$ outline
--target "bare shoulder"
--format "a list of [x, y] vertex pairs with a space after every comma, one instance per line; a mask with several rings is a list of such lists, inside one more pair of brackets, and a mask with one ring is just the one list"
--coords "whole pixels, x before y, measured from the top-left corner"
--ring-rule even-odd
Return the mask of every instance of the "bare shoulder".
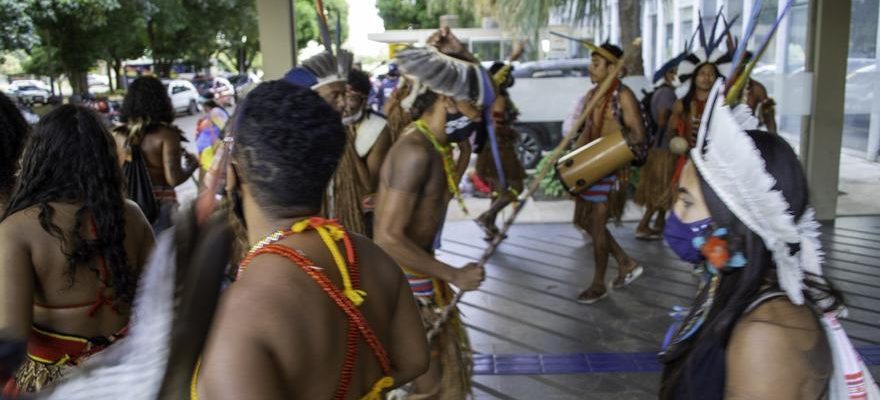
[[677, 114], [681, 114], [684, 113], [684, 105], [683, 100], [679, 99], [675, 101], [675, 102], [672, 109], [673, 113]]
[[401, 278], [403, 280], [403, 275], [399, 266], [385, 251], [371, 240], [363, 236], [356, 234], [350, 234], [356, 247], [359, 260], [363, 260], [359, 263], [368, 268], [371, 275], [377, 275], [381, 277], [383, 282], [393, 282], [396, 286]]
[[414, 128], [410, 127], [404, 131], [402, 136], [392, 146], [388, 156], [392, 159], [395, 165], [408, 166], [415, 164], [427, 165], [430, 159], [430, 154], [429, 150], [417, 135], [420, 135]]
[[799, 306], [794, 304], [786, 297], [780, 297], [763, 303], [740, 319], [735, 326], [731, 338], [731, 345], [742, 346], [746, 348], [757, 347], [764, 349], [769, 345], [782, 352], [786, 348], [792, 351], [802, 351], [812, 349], [824, 336], [817, 318], [812, 310], [807, 306], [803, 305]]

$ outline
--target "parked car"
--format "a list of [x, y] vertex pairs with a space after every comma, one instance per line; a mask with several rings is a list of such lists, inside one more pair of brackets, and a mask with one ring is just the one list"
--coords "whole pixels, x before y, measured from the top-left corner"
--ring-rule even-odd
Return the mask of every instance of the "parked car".
[[[549, 60], [522, 63], [514, 68], [513, 75], [516, 79], [514, 86], [508, 90], [520, 113], [514, 127], [520, 134], [520, 140], [517, 146], [517, 152], [523, 167], [534, 168], [542, 157], [542, 152], [554, 148], [566, 133], [560, 131], [562, 124], [577, 101], [591, 89], [593, 85], [589, 79], [589, 59], [568, 59], [566, 60]], [[623, 83], [630, 87], [639, 100], [643, 95], [643, 89], [650, 90], [650, 85], [647, 79], [642, 76], [631, 76], [623, 79]]]
[[227, 78], [234, 88], [236, 96], [236, 100], [238, 100], [238, 93], [241, 93], [242, 89], [243, 89], [251, 85], [259, 84], [262, 80], [254, 74], [251, 73], [247, 74], [242, 74], [232, 75]]
[[11, 92], [20, 103], [31, 105], [32, 104], [47, 104], [52, 95], [50, 91], [34, 86], [19, 86], [15, 91]]
[[191, 82], [184, 80], [168, 80], [163, 82], [167, 89], [167, 93], [171, 99], [174, 108], [176, 112], [186, 112], [190, 115], [194, 115], [202, 110], [199, 103], [200, 96], [196, 88]]
[[192, 80], [192, 84], [196, 87], [200, 96], [204, 98], [213, 99], [223, 106], [230, 106], [234, 105], [236, 91], [234, 86], [228, 79], [220, 77], [197, 77]]

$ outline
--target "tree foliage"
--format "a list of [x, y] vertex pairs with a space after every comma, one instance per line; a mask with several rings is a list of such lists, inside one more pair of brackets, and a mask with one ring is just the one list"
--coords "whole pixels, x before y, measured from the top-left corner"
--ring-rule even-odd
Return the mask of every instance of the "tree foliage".
[[386, 29], [431, 29], [439, 27], [439, 19], [441, 15], [454, 14], [458, 16], [459, 27], [473, 27], [479, 24], [474, 14], [473, 1], [457, 0], [442, 1], [438, 0], [378, 0], [376, 4]]
[[34, 30], [33, 21], [27, 12], [28, 2], [23, 2], [20, 0], [0, 0], [0, 50], [30, 49], [33, 46], [38, 43], [38, 38]]

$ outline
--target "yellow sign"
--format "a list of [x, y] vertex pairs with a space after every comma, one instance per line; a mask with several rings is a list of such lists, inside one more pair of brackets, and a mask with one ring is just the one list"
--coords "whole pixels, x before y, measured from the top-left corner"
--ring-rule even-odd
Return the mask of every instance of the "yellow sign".
[[408, 47], [408, 44], [402, 43], [392, 43], [390, 44], [389, 45], [389, 59], [394, 59], [397, 52], [401, 51]]

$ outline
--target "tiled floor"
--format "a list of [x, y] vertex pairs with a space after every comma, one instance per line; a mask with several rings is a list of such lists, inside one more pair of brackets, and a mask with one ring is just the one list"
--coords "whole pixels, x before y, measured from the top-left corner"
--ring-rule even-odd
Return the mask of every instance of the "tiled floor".
[[[627, 288], [613, 292], [605, 300], [590, 306], [579, 304], [573, 300], [592, 276], [592, 256], [586, 240], [569, 224], [524, 224], [515, 226], [487, 267], [487, 280], [479, 291], [465, 295], [461, 308], [475, 351], [483, 355], [482, 363], [494, 354], [507, 375], [479, 375], [474, 378], [475, 395], [481, 399], [654, 399], [660, 379], [657, 372], [594, 372], [602, 369], [601, 356], [596, 368], [574, 367], [578, 374], [542, 374], [532, 366], [540, 353], [556, 360], [572, 353], [640, 353], [657, 351], [670, 320], [667, 314], [674, 305], [688, 305], [696, 288], [697, 279], [688, 265], [681, 261], [660, 242], [641, 242], [633, 239], [633, 224], [612, 228], [612, 232], [627, 252], [646, 267], [645, 275]], [[880, 346], [880, 217], [849, 217], [838, 219], [835, 225], [823, 227], [823, 241], [827, 255], [825, 271], [845, 296], [850, 312], [844, 325], [857, 347]], [[447, 225], [439, 257], [453, 264], [461, 264], [478, 259], [486, 245], [472, 222], [451, 222]], [[607, 279], [615, 279], [617, 266], [612, 260]], [[532, 356], [519, 359], [504, 356], [513, 354]], [[880, 368], [873, 366], [874, 375], [880, 374]]]

